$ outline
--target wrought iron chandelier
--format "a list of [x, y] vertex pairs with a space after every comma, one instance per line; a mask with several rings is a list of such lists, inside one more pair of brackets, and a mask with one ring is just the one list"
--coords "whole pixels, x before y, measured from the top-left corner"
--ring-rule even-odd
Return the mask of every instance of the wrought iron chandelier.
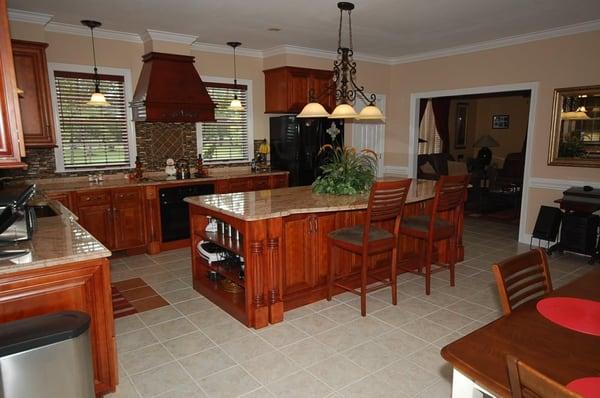
[[[351, 18], [351, 12], [354, 8], [354, 4], [349, 2], [341, 2], [337, 3], [340, 12], [338, 39], [337, 58], [334, 62], [332, 84], [316, 97], [313, 88], [309, 93], [309, 102], [297, 117], [302, 118], [327, 117], [334, 119], [382, 120], [384, 116], [379, 108], [375, 105], [376, 99], [376, 94], [367, 95], [364, 91], [364, 86], [359, 86], [355, 81], [356, 71], [356, 63], [353, 59], [353, 48]], [[337, 105], [331, 114], [318, 102], [319, 98], [330, 94], [334, 91]], [[344, 11], [348, 16], [348, 28], [349, 42], [347, 47], [342, 47], [342, 28]], [[352, 105], [357, 99], [363, 100], [367, 104], [358, 114]]]

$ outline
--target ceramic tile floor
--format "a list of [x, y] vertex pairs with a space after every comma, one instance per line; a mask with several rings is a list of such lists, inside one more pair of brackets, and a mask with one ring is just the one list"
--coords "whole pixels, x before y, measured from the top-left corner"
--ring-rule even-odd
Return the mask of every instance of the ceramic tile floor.
[[[498, 317], [500, 309], [491, 271], [491, 263], [529, 249], [516, 241], [517, 227], [467, 218], [464, 235], [466, 258], [457, 268], [457, 287], [449, 287], [447, 272], [434, 275], [432, 293], [428, 298], [424, 293], [424, 280], [419, 276], [404, 274], [399, 277], [398, 306], [390, 306], [389, 290], [374, 292], [368, 299], [368, 317], [360, 318], [358, 298], [348, 293], [338, 296], [331, 302], [323, 301], [285, 313], [285, 322], [259, 330], [248, 329], [191, 289], [190, 258], [189, 249], [166, 252], [156, 256], [136, 256], [116, 260], [111, 264], [113, 281], [140, 277], [170, 302], [170, 306], [118, 319], [116, 325], [120, 383], [117, 392], [109, 397], [303, 397], [450, 397], [451, 369], [438, 352], [443, 346]], [[556, 288], [592, 269], [585, 258], [568, 253], [550, 260], [551, 274]]]

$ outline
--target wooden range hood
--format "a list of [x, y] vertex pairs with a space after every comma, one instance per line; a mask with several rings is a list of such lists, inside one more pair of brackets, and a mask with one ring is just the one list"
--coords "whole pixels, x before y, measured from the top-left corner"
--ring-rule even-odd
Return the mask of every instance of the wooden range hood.
[[214, 113], [215, 105], [211, 99], [194, 65], [194, 57], [181, 55], [154, 52], [150, 52], [141, 57], [144, 63], [131, 105], [133, 112], [133, 121], [158, 122], [191, 122], [214, 121]]

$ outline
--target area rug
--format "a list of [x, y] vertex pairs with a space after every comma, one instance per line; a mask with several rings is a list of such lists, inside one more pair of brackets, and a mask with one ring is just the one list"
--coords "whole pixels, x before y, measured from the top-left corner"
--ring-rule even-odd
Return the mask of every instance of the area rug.
[[112, 283], [112, 289], [113, 312], [115, 319], [121, 317], [162, 307], [168, 305], [168, 302], [149, 286], [140, 278], [135, 278]]

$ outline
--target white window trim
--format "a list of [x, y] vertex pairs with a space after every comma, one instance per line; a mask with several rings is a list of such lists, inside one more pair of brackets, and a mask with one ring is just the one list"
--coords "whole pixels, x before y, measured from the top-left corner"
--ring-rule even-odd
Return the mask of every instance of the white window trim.
[[85, 171], [108, 170], [129, 169], [135, 167], [135, 161], [137, 153], [136, 142], [135, 123], [133, 122], [132, 111], [129, 104], [133, 96], [131, 72], [130, 69], [105, 67], [98, 66], [98, 74], [117, 75], [124, 77], [124, 83], [126, 107], [127, 125], [129, 156], [129, 166], [112, 167], [102, 168], [83, 168], [75, 170], [65, 170], [62, 146], [61, 130], [55, 81], [54, 72], [59, 71], [86, 73], [93, 73], [93, 66], [87, 65], [68, 64], [58, 63], [48, 63], [48, 68], [51, 96], [54, 118], [56, 125], [56, 135], [57, 147], [55, 148], [56, 172], [76, 172]]
[[[247, 85], [247, 110], [248, 152], [248, 158], [244, 160], [226, 161], [211, 161], [210, 164], [230, 164], [247, 163], [251, 161], [254, 151], [254, 139], [253, 106], [253, 99], [252, 80], [244, 79], [237, 79], [239, 85]], [[206, 76], [202, 75], [201, 78], [204, 83], [224, 83], [233, 84], [233, 78], [210, 76]], [[202, 154], [202, 123], [196, 123], [197, 150], [197, 154]]]

